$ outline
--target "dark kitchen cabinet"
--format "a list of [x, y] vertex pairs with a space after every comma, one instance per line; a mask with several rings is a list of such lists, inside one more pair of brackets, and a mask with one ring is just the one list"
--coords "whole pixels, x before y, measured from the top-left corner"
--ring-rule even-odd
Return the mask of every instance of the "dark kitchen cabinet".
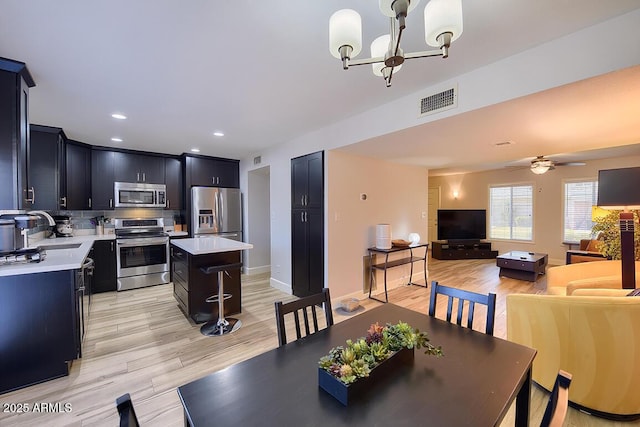
[[29, 136], [29, 121], [28, 116], [29, 88], [36, 86], [33, 79], [24, 63], [0, 57], [0, 180], [3, 184], [0, 188], [0, 206], [4, 209], [31, 209], [31, 201], [32, 195], [28, 188], [27, 175], [27, 159]]
[[316, 294], [322, 291], [324, 284], [324, 241], [323, 213], [317, 209], [299, 210], [292, 211], [292, 266], [293, 294], [300, 297]]
[[291, 211], [292, 229], [292, 290], [294, 295], [302, 297], [321, 292], [324, 286], [324, 177], [323, 152], [317, 152], [291, 160], [291, 179], [292, 207]]
[[64, 207], [64, 152], [66, 137], [61, 128], [37, 125], [30, 125], [30, 137], [27, 154], [27, 184], [31, 198], [30, 209], [45, 210], [58, 210]]
[[117, 285], [116, 270], [117, 266], [116, 261], [116, 249], [115, 240], [96, 240], [93, 245], [91, 257], [94, 261], [94, 269], [92, 281], [92, 293], [98, 293], [116, 291]]
[[179, 158], [169, 158], [165, 158], [165, 171], [166, 193], [166, 209], [177, 210], [183, 209], [183, 184], [182, 163]]
[[91, 148], [89, 145], [74, 141], [68, 140], [65, 146], [64, 191], [62, 192], [61, 207], [66, 210], [88, 210], [92, 208], [91, 191], [92, 180], [91, 173]]
[[323, 186], [324, 185], [323, 178], [324, 172], [323, 167], [323, 152], [318, 152], [292, 159], [291, 163], [292, 185], [291, 192], [292, 196], [291, 205], [293, 209], [304, 209], [319, 208], [323, 206], [324, 197]]
[[91, 193], [92, 209], [97, 210], [109, 210], [114, 208], [114, 152], [112, 151], [97, 149], [91, 149]]
[[2, 344], [2, 363], [0, 363], [0, 394], [59, 377], [68, 375], [69, 362], [79, 357], [80, 349], [77, 340], [81, 307], [76, 284], [76, 270], [62, 270], [64, 271], [45, 272], [2, 277], [0, 289], [0, 299], [4, 307], [0, 312], [0, 336]]
[[115, 152], [115, 181], [120, 182], [160, 184], [165, 184], [165, 162], [163, 157], [149, 155], [137, 154], [125, 152]]
[[200, 156], [185, 155], [185, 172], [189, 182], [188, 189], [191, 186], [209, 186], [229, 188], [239, 188], [239, 160], [213, 158]]

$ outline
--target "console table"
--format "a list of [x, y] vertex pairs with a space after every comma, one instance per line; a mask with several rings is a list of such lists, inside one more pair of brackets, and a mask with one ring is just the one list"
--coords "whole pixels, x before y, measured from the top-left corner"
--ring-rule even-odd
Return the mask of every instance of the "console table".
[[[427, 287], [427, 272], [426, 261], [427, 257], [428, 243], [419, 243], [407, 246], [393, 247], [390, 249], [382, 249], [375, 247], [368, 248], [369, 256], [369, 272], [370, 276], [369, 291], [369, 298], [384, 303], [388, 302], [387, 279], [387, 269], [408, 264], [410, 265], [410, 272], [408, 285], [414, 285]], [[384, 273], [384, 282], [385, 300], [383, 301], [371, 295], [375, 278], [375, 270], [382, 270]], [[413, 262], [423, 261], [425, 285], [412, 282], [413, 270]], [[393, 253], [401, 252], [404, 251], [409, 251], [409, 256], [389, 261], [389, 255]], [[374, 254], [384, 254], [385, 259], [383, 263], [374, 263]], [[424, 252], [423, 256], [418, 256], [414, 254], [414, 249], [424, 248]]]
[[440, 260], [445, 260], [450, 259], [454, 260], [465, 259], [489, 259], [496, 258], [499, 252], [491, 249], [491, 242], [478, 241], [462, 242], [432, 241], [432, 258]]

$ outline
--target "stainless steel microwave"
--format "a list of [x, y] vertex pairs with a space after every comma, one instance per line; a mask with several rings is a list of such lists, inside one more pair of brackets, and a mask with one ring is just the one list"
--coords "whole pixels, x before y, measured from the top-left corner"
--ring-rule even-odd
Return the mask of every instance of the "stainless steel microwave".
[[115, 182], [114, 186], [115, 208], [127, 207], [158, 208], [164, 208], [166, 205], [166, 186], [162, 184], [129, 183], [124, 182]]

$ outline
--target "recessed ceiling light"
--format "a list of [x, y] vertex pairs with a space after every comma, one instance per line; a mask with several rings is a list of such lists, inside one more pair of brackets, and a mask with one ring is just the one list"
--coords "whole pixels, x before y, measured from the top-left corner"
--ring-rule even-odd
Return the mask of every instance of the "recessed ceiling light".
[[191, 151], [193, 152], [197, 152], [195, 153], [200, 152], [200, 150], [196, 148], [192, 148]]
[[119, 113], [118, 113], [113, 113], [111, 116], [116, 119], [118, 119], [123, 120], [128, 118], [123, 114]]
[[113, 137], [112, 136], [111, 141], [116, 142], [123, 142], [123, 139], [117, 137]]
[[212, 134], [217, 137], [221, 137], [224, 136], [224, 133], [219, 131], [217, 131]]

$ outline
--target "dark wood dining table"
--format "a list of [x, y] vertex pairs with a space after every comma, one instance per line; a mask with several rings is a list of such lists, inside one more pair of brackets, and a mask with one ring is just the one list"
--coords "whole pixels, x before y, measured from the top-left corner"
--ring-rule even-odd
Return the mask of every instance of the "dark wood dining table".
[[[516, 399], [516, 426], [528, 426], [531, 388], [531, 367], [536, 351], [527, 347], [462, 327], [390, 303], [363, 312], [317, 333], [231, 366], [179, 387], [177, 391], [183, 404], [186, 426], [332, 426], [353, 425], [382, 426], [418, 425], [439, 426], [497, 426]], [[428, 335], [433, 344], [442, 346], [444, 357], [426, 356], [422, 350], [415, 350], [414, 364], [376, 383], [361, 396], [344, 406], [318, 386], [318, 360], [336, 346], [344, 344], [346, 340], [363, 337], [372, 323], [393, 323], [406, 322]]]

